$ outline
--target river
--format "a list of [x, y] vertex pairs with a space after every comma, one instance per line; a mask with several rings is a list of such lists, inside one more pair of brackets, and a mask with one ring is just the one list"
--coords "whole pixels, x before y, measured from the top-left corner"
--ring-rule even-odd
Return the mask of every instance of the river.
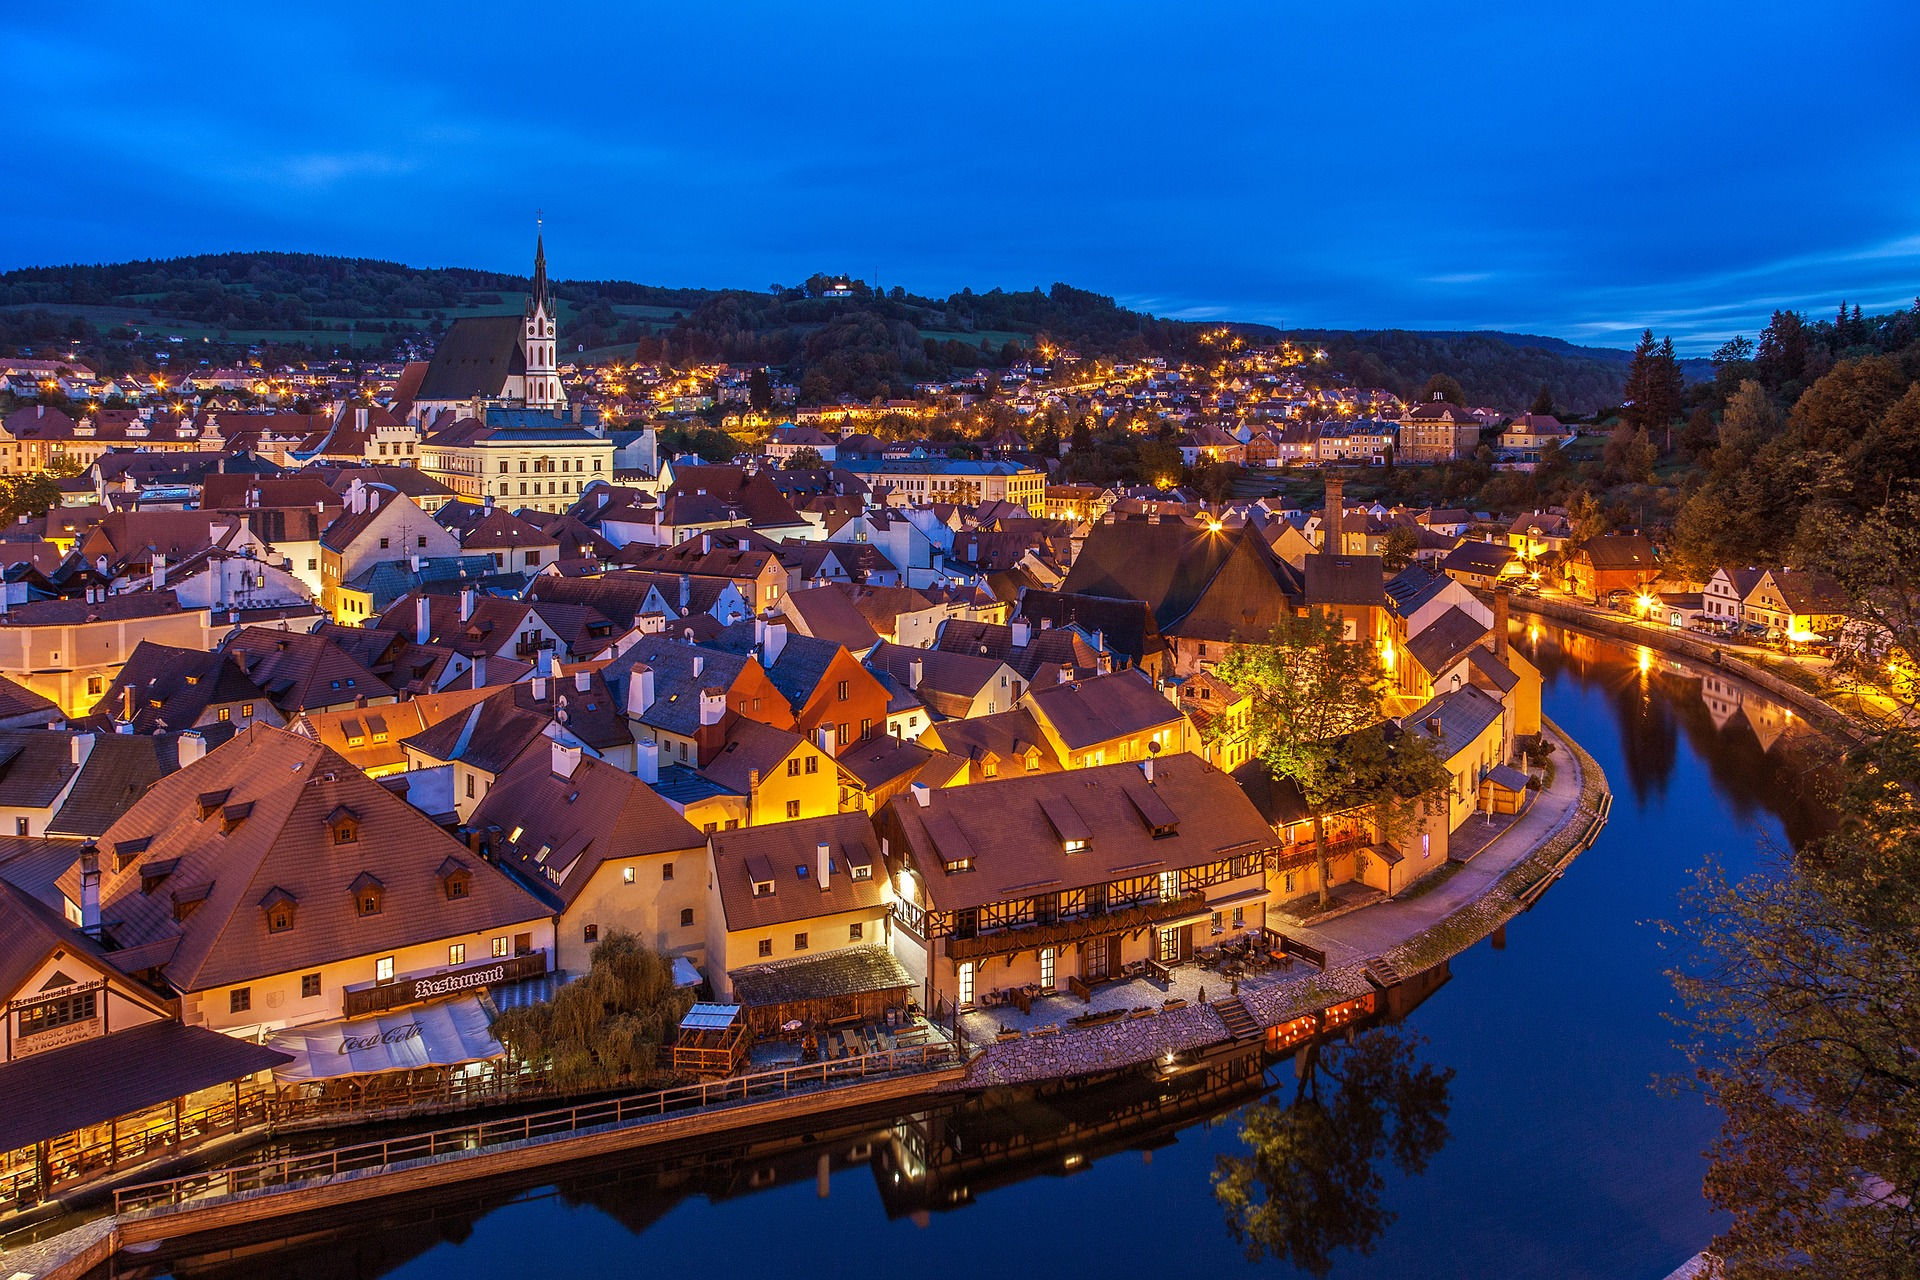
[[[1737, 874], [1819, 828], [1796, 721], [1784, 709], [1668, 658], [1545, 626], [1518, 625], [1514, 637], [1544, 671], [1546, 712], [1600, 761], [1616, 792], [1610, 825], [1533, 910], [1400, 996], [1405, 1018], [1358, 1034], [1414, 1037], [1414, 1063], [1452, 1078], [1445, 1083], [1444, 1139], [1416, 1173], [1378, 1159], [1377, 1217], [1342, 1207], [1326, 1274], [1344, 1278], [1498, 1276], [1654, 1280], [1704, 1246], [1716, 1224], [1699, 1191], [1715, 1114], [1699, 1096], [1653, 1087], [1683, 1069], [1664, 1015], [1674, 1007], [1655, 921], [1678, 917], [1678, 896], [1710, 852]], [[769, 1135], [744, 1148], [689, 1152], [624, 1168], [572, 1172], [533, 1189], [476, 1187], [468, 1198], [404, 1206], [247, 1247], [153, 1259], [120, 1273], [463, 1280], [620, 1272], [814, 1277], [874, 1269], [914, 1276], [1312, 1274], [1270, 1257], [1250, 1263], [1211, 1187], [1217, 1158], [1244, 1156], [1239, 1109], [1264, 1088], [1290, 1099], [1297, 1075], [1286, 1059], [1247, 1076], [1232, 1062], [1169, 1085], [1136, 1080], [1048, 1096], [1008, 1095], [950, 1114], [852, 1119], [829, 1134]], [[1052, 1134], [1023, 1158], [1005, 1153]]]

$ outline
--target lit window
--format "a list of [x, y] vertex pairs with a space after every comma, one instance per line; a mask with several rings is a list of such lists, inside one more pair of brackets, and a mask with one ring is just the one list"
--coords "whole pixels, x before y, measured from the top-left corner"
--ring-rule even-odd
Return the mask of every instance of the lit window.
[[509, 955], [508, 938], [503, 935], [492, 938], [491, 947], [491, 953], [494, 958], [503, 958]]
[[448, 954], [448, 965], [454, 967], [465, 963], [465, 946], [461, 943], [449, 945]]
[[395, 961], [393, 956], [384, 956], [376, 959], [376, 981], [383, 983], [393, 981], [395, 969]]

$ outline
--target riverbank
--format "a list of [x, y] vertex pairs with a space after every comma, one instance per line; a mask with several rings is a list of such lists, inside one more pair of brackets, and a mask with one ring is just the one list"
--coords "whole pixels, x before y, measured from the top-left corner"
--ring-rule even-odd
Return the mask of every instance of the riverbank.
[[1856, 696], [1853, 710], [1832, 704], [1826, 698], [1759, 665], [1739, 647], [1717, 643], [1712, 638], [1624, 617], [1567, 599], [1514, 596], [1509, 607], [1514, 615], [1532, 617], [1697, 662], [1749, 685], [1822, 728], [1852, 736], [1868, 726], [1868, 712], [1876, 709]]
[[1389, 987], [1401, 978], [1436, 966], [1485, 938], [1528, 907], [1543, 887], [1598, 835], [1608, 809], [1611, 791], [1597, 761], [1550, 721], [1545, 733], [1555, 744], [1558, 764], [1552, 784], [1542, 789], [1522, 815], [1475, 849], [1470, 860], [1449, 870], [1436, 870], [1403, 894], [1315, 923], [1285, 925], [1285, 936], [1326, 955], [1320, 972], [1245, 981], [1232, 993], [1215, 978], [1212, 1003], [1204, 998], [1167, 1011], [1091, 1028], [1067, 1031], [1042, 1013], [1043, 1031], [989, 1044], [971, 1059], [965, 1076], [949, 1088], [975, 1089], [1108, 1071], [1150, 1062], [1168, 1053], [1210, 1048], [1236, 1038], [1228, 1022], [1233, 1003], [1244, 1007], [1269, 1041], [1280, 1030]]
[[[1271, 983], [1242, 985], [1237, 993], [1218, 987], [1184, 1006], [1123, 1022], [988, 1045], [964, 1064], [916, 1074], [910, 1079], [821, 1087], [803, 1097], [752, 1104], [739, 1101], [668, 1119], [664, 1115], [504, 1143], [464, 1142], [423, 1156], [306, 1177], [291, 1166], [244, 1190], [233, 1178], [243, 1170], [214, 1170], [181, 1181], [180, 1194], [101, 1220], [32, 1248], [32, 1267], [19, 1251], [0, 1258], [0, 1269], [34, 1276], [82, 1276], [100, 1249], [464, 1180], [481, 1173], [480, 1163], [518, 1169], [784, 1118], [797, 1109], [820, 1113], [873, 1101], [875, 1088], [900, 1098], [1087, 1075], [1140, 1065], [1168, 1055], [1263, 1039], [1271, 1047], [1337, 1024], [1372, 1006], [1363, 1004], [1407, 975], [1430, 969], [1484, 939], [1531, 904], [1533, 895], [1594, 839], [1605, 819], [1609, 793], [1604, 773], [1588, 753], [1550, 721], [1546, 727], [1559, 761], [1552, 784], [1492, 838], [1477, 842], [1471, 860], [1448, 870], [1429, 873], [1411, 892], [1314, 924], [1287, 927], [1288, 937], [1325, 955], [1325, 966], [1317, 972], [1277, 975]], [[112, 1222], [112, 1246], [103, 1243], [99, 1221]]]

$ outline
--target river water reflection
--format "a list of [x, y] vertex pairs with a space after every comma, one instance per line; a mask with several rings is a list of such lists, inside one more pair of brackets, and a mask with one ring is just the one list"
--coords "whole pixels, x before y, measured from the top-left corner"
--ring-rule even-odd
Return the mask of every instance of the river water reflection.
[[[1678, 894], [1709, 852], [1737, 873], [1755, 865], [1763, 844], [1804, 839], [1822, 825], [1793, 716], [1725, 679], [1622, 644], [1521, 624], [1514, 637], [1543, 670], [1547, 713], [1598, 758], [1616, 790], [1611, 825], [1535, 908], [1509, 925], [1501, 948], [1486, 942], [1397, 992], [1353, 1042], [1332, 1042], [1304, 1073], [1295, 1061], [1224, 1060], [1170, 1079], [1136, 1078], [1093, 1089], [1001, 1094], [966, 1108], [911, 1117], [866, 1116], [808, 1135], [764, 1135], [750, 1146], [678, 1153], [670, 1160], [571, 1172], [533, 1190], [476, 1186], [469, 1197], [405, 1206], [255, 1246], [120, 1265], [121, 1274], [254, 1275], [472, 1280], [618, 1272], [807, 1277], [873, 1271], [911, 1276], [1314, 1274], [1322, 1254], [1334, 1277], [1662, 1277], [1704, 1244], [1715, 1224], [1698, 1192], [1714, 1116], [1698, 1097], [1657, 1092], [1652, 1081], [1681, 1067], [1664, 1014], [1674, 1006], [1652, 920], [1674, 918]], [[1386, 1117], [1382, 1141], [1367, 1152], [1314, 1150], [1315, 1178], [1290, 1181], [1282, 1257], [1250, 1262], [1211, 1184], [1220, 1159], [1249, 1172], [1241, 1128], [1251, 1104], [1269, 1129], [1310, 1088], [1350, 1127]], [[1396, 1117], [1423, 1160], [1390, 1158]], [[1283, 1132], [1300, 1150], [1325, 1132]]]

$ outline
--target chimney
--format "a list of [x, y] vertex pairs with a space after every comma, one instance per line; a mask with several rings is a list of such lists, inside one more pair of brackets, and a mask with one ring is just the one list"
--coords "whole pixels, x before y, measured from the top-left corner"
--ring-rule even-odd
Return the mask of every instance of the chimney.
[[571, 778], [581, 762], [583, 749], [577, 745], [567, 745], [556, 739], [551, 742], [552, 773], [563, 778]]
[[711, 531], [704, 531], [701, 535], [701, 551], [703, 555], [711, 554], [712, 546]]
[[702, 675], [704, 668], [704, 654], [696, 653], [692, 658], [692, 675], [697, 678]]
[[915, 782], [910, 785], [909, 790], [917, 806], [924, 809], [930, 807], [931, 789], [925, 782]]
[[830, 889], [831, 846], [828, 842], [822, 841], [816, 844], [816, 879], [821, 891], [826, 892]]
[[681, 574], [679, 584], [679, 606], [684, 610], [690, 606], [691, 594], [691, 575]]
[[483, 495], [482, 504], [483, 515], [490, 515], [494, 506], [494, 498], [492, 494]]
[[548, 649], [542, 649], [537, 653], [536, 674], [543, 679], [550, 678], [554, 675], [552, 650]]
[[81, 876], [81, 927], [84, 932], [97, 935], [101, 924], [100, 883], [101, 876], [97, 849], [90, 840], [80, 856]]
[[419, 574], [422, 567], [422, 557], [417, 553], [409, 555], [409, 562], [411, 571], [415, 574]]
[[546, 700], [547, 679], [536, 675], [531, 681], [532, 698], [536, 703]]
[[1493, 596], [1493, 619], [1492, 628], [1494, 633], [1495, 653], [1504, 663], [1507, 656], [1509, 616], [1509, 593], [1505, 588], [1495, 589]]
[[657, 741], [651, 738], [647, 738], [636, 743], [636, 776], [644, 783], [657, 786], [659, 779], [659, 747]]
[[470, 585], [461, 587], [459, 598], [459, 620], [464, 623], [470, 621], [473, 615], [476, 601], [476, 588]]
[[416, 598], [415, 619], [415, 642], [423, 646], [429, 644], [431, 636], [430, 601], [424, 593]]
[[651, 668], [643, 664], [635, 664], [629, 672], [626, 693], [626, 711], [629, 718], [639, 719], [651, 706], [654, 699], [654, 674]]
[[820, 725], [816, 731], [816, 742], [819, 750], [831, 758], [835, 755], [834, 746], [835, 737], [833, 727], [829, 725]]
[[766, 627], [762, 648], [762, 664], [769, 668], [777, 663], [784, 649], [788, 634], [786, 624], [778, 622], [769, 622]]
[[152, 559], [153, 589], [158, 590], [164, 590], [167, 584], [167, 556], [162, 552], [155, 552]]
[[1322, 522], [1323, 530], [1322, 551], [1331, 554], [1344, 554], [1342, 532], [1344, 507], [1343, 496], [1344, 480], [1329, 473], [1325, 480], [1325, 508]]
[[725, 713], [725, 690], [710, 688], [701, 690], [699, 713], [701, 726], [705, 727], [718, 724]]
[[472, 687], [476, 689], [483, 688], [486, 684], [487, 656], [483, 652], [473, 658], [471, 666], [472, 676]]
[[591, 672], [583, 667], [574, 673], [575, 689], [580, 692], [589, 692], [591, 685]]
[[1024, 619], [1019, 619], [1012, 622], [1011, 627], [1011, 639], [1014, 647], [1024, 649], [1030, 644], [1032, 636], [1032, 629], [1030, 623]]
[[919, 687], [923, 677], [923, 659], [916, 657], [910, 660], [908, 676], [908, 688], [916, 692]]
[[1154, 759], [1153, 755], [1149, 755], [1139, 763], [1145, 780], [1148, 784], [1152, 784], [1154, 780]]
[[751, 550], [751, 544], [749, 539], [743, 537], [738, 540], [738, 549], [742, 552], [746, 552]]

